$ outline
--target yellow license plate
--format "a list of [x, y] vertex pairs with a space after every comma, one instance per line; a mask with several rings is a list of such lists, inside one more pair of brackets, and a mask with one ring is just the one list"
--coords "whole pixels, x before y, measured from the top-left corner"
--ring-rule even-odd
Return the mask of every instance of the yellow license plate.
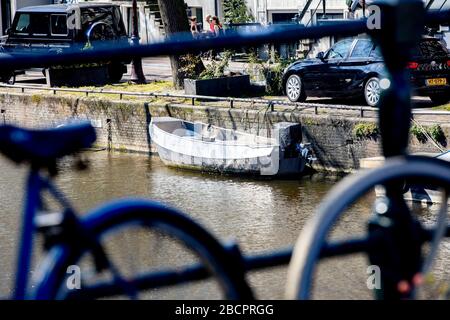
[[426, 82], [428, 86], [439, 86], [446, 85], [447, 83], [447, 79], [445, 78], [434, 78], [432, 79], [427, 79]]

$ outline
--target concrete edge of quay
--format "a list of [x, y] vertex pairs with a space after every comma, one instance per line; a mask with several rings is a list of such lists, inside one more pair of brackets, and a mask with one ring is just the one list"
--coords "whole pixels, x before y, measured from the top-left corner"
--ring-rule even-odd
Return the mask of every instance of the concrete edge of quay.
[[[317, 160], [314, 166], [318, 171], [351, 172], [360, 168], [360, 159], [381, 156], [381, 146], [375, 118], [361, 118], [337, 112], [322, 114], [307, 113], [297, 110], [274, 111], [238, 108], [230, 108], [154, 102], [118, 100], [26, 93], [0, 93], [0, 123], [7, 123], [30, 127], [55, 126], [72, 119], [90, 119], [98, 133], [97, 146], [120, 151], [154, 154], [155, 150], [148, 133], [148, 125], [153, 116], [169, 116], [191, 121], [198, 121], [264, 136], [270, 135], [273, 124], [284, 121], [301, 123], [304, 142], [311, 143]], [[440, 151], [429, 141], [420, 141], [412, 134], [410, 140], [410, 152], [436, 153]], [[450, 123], [440, 123], [444, 136], [441, 143], [445, 149], [450, 137]], [[432, 125], [428, 120], [424, 127]]]

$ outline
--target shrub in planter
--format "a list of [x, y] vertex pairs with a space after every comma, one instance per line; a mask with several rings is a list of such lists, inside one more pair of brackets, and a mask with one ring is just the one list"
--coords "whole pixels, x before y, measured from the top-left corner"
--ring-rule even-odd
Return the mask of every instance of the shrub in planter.
[[247, 95], [250, 90], [250, 77], [247, 75], [238, 75], [236, 76], [222, 77], [207, 79], [185, 79], [184, 82], [185, 89], [185, 93], [191, 95], [219, 96], [236, 96]]
[[193, 95], [225, 96], [233, 96], [248, 95], [250, 88], [250, 77], [247, 75], [232, 75], [226, 76], [224, 72], [230, 61], [233, 51], [225, 51], [222, 55], [222, 60], [218, 62], [212, 61], [209, 65], [205, 66], [205, 70], [196, 78], [189, 78], [184, 80], [185, 93]]

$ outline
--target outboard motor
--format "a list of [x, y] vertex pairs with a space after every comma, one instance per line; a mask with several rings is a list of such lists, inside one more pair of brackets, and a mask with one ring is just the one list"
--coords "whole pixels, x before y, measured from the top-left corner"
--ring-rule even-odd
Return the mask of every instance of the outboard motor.
[[297, 171], [300, 173], [304, 170], [305, 164], [311, 165], [312, 161], [316, 159], [312, 155], [311, 144], [302, 143], [302, 128], [300, 124], [288, 122], [281, 122], [274, 125], [274, 137], [277, 141], [280, 147], [280, 166], [279, 173]]

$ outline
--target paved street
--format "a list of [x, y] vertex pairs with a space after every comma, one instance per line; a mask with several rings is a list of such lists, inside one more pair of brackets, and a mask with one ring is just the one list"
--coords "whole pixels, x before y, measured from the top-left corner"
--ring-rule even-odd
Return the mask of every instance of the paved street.
[[[172, 80], [170, 61], [168, 57], [153, 57], [143, 59], [144, 73], [148, 81], [154, 81], [159, 80], [168, 81]], [[45, 79], [42, 73], [39, 69], [35, 69], [27, 71], [26, 75], [18, 76], [17, 81], [18, 84], [37, 84], [41, 85], [45, 84]], [[308, 102], [343, 105], [359, 105], [360, 101], [353, 101], [325, 98], [316, 98], [312, 97], [308, 98]], [[414, 108], [428, 108], [433, 106], [430, 100], [425, 97], [414, 97], [413, 100]], [[229, 70], [235, 72], [245, 70], [247, 66], [245, 63], [232, 61], [229, 66]], [[128, 72], [124, 75], [123, 79], [124, 83], [130, 79], [131, 66], [128, 66]], [[281, 99], [287, 99], [284, 97], [278, 97]]]

